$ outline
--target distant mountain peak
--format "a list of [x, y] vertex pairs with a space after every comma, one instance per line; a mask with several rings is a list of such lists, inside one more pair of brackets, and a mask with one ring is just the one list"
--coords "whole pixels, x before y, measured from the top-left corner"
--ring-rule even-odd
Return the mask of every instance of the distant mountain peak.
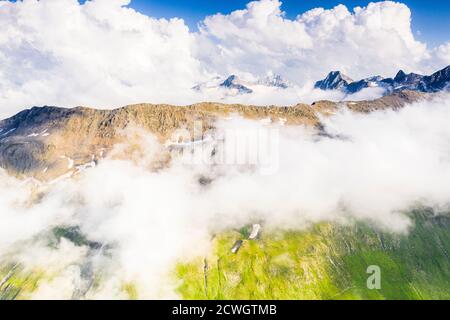
[[394, 76], [394, 81], [395, 81], [399, 82], [404, 80], [406, 78], [406, 74], [403, 70], [399, 70], [395, 77]]
[[231, 75], [223, 81], [220, 85], [223, 86], [227, 87], [231, 86], [237, 82], [238, 81], [238, 77], [235, 75]]
[[238, 91], [238, 93], [243, 94], [251, 93], [254, 91], [243, 84], [242, 84], [239, 78], [235, 75], [231, 75], [223, 81], [219, 86], [222, 87], [230, 89], [234, 89]]
[[353, 82], [353, 80], [339, 71], [331, 71], [327, 76], [326, 78], [320, 81], [316, 82], [315, 87], [324, 90], [330, 90], [341, 89], [347, 87], [349, 83]]
[[256, 87], [261, 86], [274, 88], [279, 89], [286, 89], [292, 85], [279, 75], [274, 75], [270, 74], [263, 78], [257, 79], [245, 80], [235, 74], [231, 74], [225, 78], [215, 77], [209, 81], [193, 86], [192, 89], [196, 91], [209, 90], [223, 89], [227, 90], [227, 95], [244, 94], [248, 94], [253, 93]]
[[339, 77], [343, 79], [343, 80], [350, 81], [350, 82], [353, 81], [351, 78], [344, 74], [340, 71], [331, 71], [329, 75], [336, 77]]
[[286, 89], [292, 85], [287, 81], [280, 75], [269, 75], [258, 81], [258, 84], [263, 85], [270, 87], [275, 87], [279, 88]]

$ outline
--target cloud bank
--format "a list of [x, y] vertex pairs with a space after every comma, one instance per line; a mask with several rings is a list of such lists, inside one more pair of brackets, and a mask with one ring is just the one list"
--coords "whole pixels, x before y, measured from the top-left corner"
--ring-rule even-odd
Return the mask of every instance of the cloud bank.
[[[429, 206], [448, 213], [450, 180], [450, 128], [447, 122], [450, 116], [450, 100], [448, 96], [409, 106], [399, 111], [382, 111], [364, 115], [342, 111], [323, 121], [329, 136], [320, 136], [312, 128], [283, 126], [240, 119], [224, 120], [219, 129], [241, 128], [248, 129], [276, 128], [280, 132], [277, 147], [279, 154], [276, 169], [269, 174], [261, 174], [251, 166], [195, 164], [185, 162], [183, 157], [176, 158], [170, 167], [155, 172], [148, 169], [148, 165], [156, 156], [161, 147], [152, 136], [144, 138], [142, 158], [132, 161], [109, 158], [75, 178], [48, 185], [30, 181], [19, 181], [0, 171], [0, 261], [20, 262], [28, 270], [45, 270], [50, 275], [39, 282], [38, 288], [30, 298], [127, 298], [124, 285], [134, 283], [139, 298], [173, 298], [177, 284], [170, 276], [176, 262], [207, 254], [212, 234], [263, 220], [263, 228], [302, 229], [313, 223], [324, 221], [343, 223], [355, 220], [369, 222], [379, 228], [394, 232], [407, 232], [412, 224], [405, 212], [418, 205]], [[77, 226], [90, 243], [75, 244], [63, 238], [54, 246], [48, 246], [52, 228], [62, 226]], [[209, 184], [198, 183], [202, 174], [213, 181]], [[221, 146], [228, 152], [229, 144]], [[118, 146], [117, 153], [124, 147]]]
[[[27, 0], [16, 2], [0, 1], [0, 114], [3, 118], [31, 105], [42, 105], [114, 107], [137, 102], [144, 102], [184, 104], [201, 101], [223, 99], [219, 96], [194, 93], [191, 86], [217, 75], [226, 76], [231, 73], [246, 74], [261, 77], [269, 73], [281, 75], [298, 86], [288, 92], [266, 91], [254, 95], [231, 98], [231, 102], [290, 104], [326, 96], [311, 89], [313, 82], [322, 78], [331, 70], [338, 69], [355, 78], [375, 75], [392, 76], [401, 68], [407, 71], [429, 73], [450, 64], [449, 43], [431, 49], [414, 38], [411, 28], [411, 12], [406, 5], [391, 1], [372, 3], [364, 8], [347, 9], [343, 4], [329, 10], [318, 8], [302, 13], [292, 20], [285, 17], [279, 0], [263, 0], [251, 2], [244, 8], [225, 15], [218, 14], [207, 17], [202, 21], [198, 32], [190, 31], [182, 19], [157, 19], [142, 14], [127, 6], [130, 0], [93, 0], [81, 5], [75, 0]], [[327, 94], [329, 98], [339, 99], [343, 96], [332, 92]]]
[[[343, 4], [327, 11], [322, 8], [314, 9], [299, 15], [295, 20], [285, 18], [280, 8], [281, 2], [277, 0], [265, 0], [249, 3], [246, 9], [233, 12], [229, 15], [218, 14], [205, 19], [201, 25], [200, 34], [211, 41], [214, 47], [204, 51], [212, 60], [210, 64], [215, 67], [222, 65], [225, 73], [244, 71], [258, 74], [267, 69], [280, 74], [286, 74], [288, 78], [299, 83], [309, 80], [320, 79], [330, 70], [340, 70], [356, 78], [377, 74], [388, 75], [394, 74], [401, 68], [408, 70], [427, 71], [425, 65], [419, 65], [431, 57], [425, 45], [414, 39], [410, 24], [411, 12], [407, 6], [399, 3], [389, 2], [370, 3], [366, 8], [355, 8], [353, 13]], [[229, 64], [222, 61], [234, 61]], [[211, 55], [210, 50], [217, 53]], [[397, 62], [394, 65], [390, 59]]]

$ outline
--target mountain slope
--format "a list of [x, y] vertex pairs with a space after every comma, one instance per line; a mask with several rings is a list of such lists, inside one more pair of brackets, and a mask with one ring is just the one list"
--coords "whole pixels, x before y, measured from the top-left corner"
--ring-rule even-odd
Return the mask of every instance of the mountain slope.
[[[233, 231], [219, 235], [213, 240], [215, 249], [213, 255], [177, 265], [176, 276], [183, 281], [178, 289], [183, 298], [188, 299], [450, 299], [450, 235], [448, 231], [450, 224], [450, 216], [435, 217], [431, 211], [422, 209], [412, 213], [416, 225], [408, 235], [397, 235], [381, 232], [368, 225], [361, 223], [351, 226], [341, 226], [330, 223], [322, 223], [302, 231], [267, 231], [257, 240], [245, 240], [244, 244], [237, 254], [231, 253], [230, 248], [237, 239], [245, 239], [245, 231]], [[368, 290], [366, 282], [370, 275], [366, 271], [370, 265], [379, 266], [381, 271], [381, 290]]]
[[410, 91], [402, 91], [376, 100], [339, 103], [328, 101], [317, 101], [311, 105], [301, 104], [286, 107], [239, 105], [230, 105], [215, 103], [203, 103], [187, 106], [154, 105], [148, 104], [133, 105], [111, 110], [99, 110], [81, 107], [70, 109], [54, 107], [35, 107], [21, 112], [10, 118], [0, 121], [0, 166], [13, 174], [21, 176], [29, 176], [45, 180], [52, 179], [72, 171], [76, 171], [77, 167], [89, 164], [93, 161], [98, 161], [108, 153], [114, 145], [124, 141], [125, 137], [123, 131], [127, 128], [140, 128], [154, 134], [163, 142], [168, 140], [177, 128], [186, 128], [193, 133], [194, 121], [202, 121], [202, 131], [213, 129], [216, 121], [237, 114], [248, 119], [268, 119], [275, 123], [283, 121], [286, 125], [304, 124], [320, 127], [320, 117], [332, 114], [342, 107], [346, 107], [355, 112], [369, 112], [382, 109], [399, 108], [406, 104], [425, 98], [422, 94]]
[[450, 82], [450, 66], [449, 66], [439, 71], [438, 71], [431, 75], [423, 78], [419, 85], [419, 90], [425, 92], [437, 92], [441, 90], [448, 89]]
[[[346, 225], [325, 222], [311, 226], [301, 231], [263, 230], [257, 239], [247, 241], [250, 229], [231, 230], [216, 235], [212, 241], [214, 249], [208, 256], [194, 258], [190, 261], [181, 261], [173, 268], [173, 282], [178, 284], [177, 290], [182, 299], [450, 299], [450, 217], [449, 213], [436, 215], [430, 209], [422, 208], [409, 213], [415, 224], [408, 234], [389, 234], [362, 222]], [[20, 264], [12, 262], [0, 263], [0, 299], [29, 299], [40, 284], [57, 276], [45, 270], [26, 269]], [[60, 246], [64, 242], [78, 247], [89, 246], [93, 256], [102, 250], [102, 245], [88, 240], [75, 228], [55, 228], [48, 242], [49, 246]], [[85, 277], [92, 277], [87, 288], [81, 287], [73, 293], [73, 300], [89, 296], [89, 290], [98, 289], [102, 281], [102, 274], [90, 274], [88, 264]], [[381, 289], [368, 289], [367, 280], [371, 274], [367, 272], [368, 266], [379, 266], [381, 273]], [[138, 299], [135, 283], [123, 283], [122, 288], [123, 298]], [[237, 253], [232, 253], [231, 248], [236, 240], [243, 239], [243, 245]]]

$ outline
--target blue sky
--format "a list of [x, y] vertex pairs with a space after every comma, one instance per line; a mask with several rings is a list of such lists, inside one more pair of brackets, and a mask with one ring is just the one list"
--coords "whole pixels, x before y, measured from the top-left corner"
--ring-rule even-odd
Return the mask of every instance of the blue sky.
[[[151, 16], [168, 18], [173, 17], [178, 17], [183, 18], [192, 30], [196, 30], [197, 23], [206, 16], [219, 12], [222, 13], [228, 13], [237, 9], [242, 9], [249, 0], [152, 0], [132, 0], [131, 6], [139, 11]], [[412, 10], [413, 18], [413, 28], [416, 38], [433, 46], [450, 40], [450, 0], [405, 0], [401, 2], [406, 4]], [[287, 17], [292, 18], [301, 13], [309, 9], [318, 7], [331, 8], [340, 3], [344, 4], [350, 8], [357, 6], [364, 6], [373, 1], [361, 0], [284, 0], [282, 8], [286, 13]]]

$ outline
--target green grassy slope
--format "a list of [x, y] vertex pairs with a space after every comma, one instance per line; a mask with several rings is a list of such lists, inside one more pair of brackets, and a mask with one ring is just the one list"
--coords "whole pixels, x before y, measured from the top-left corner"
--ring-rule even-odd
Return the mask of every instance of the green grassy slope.
[[[236, 240], [247, 238], [249, 230], [245, 228], [216, 235], [213, 241], [214, 251], [207, 257], [199, 257], [189, 261], [181, 262], [174, 267], [174, 278], [179, 281], [178, 293], [184, 299], [450, 299], [450, 216], [435, 217], [428, 210], [413, 213], [415, 226], [407, 235], [396, 235], [378, 231], [365, 224], [359, 223], [352, 226], [340, 226], [328, 223], [317, 224], [304, 231], [263, 231], [258, 240], [246, 240], [236, 255], [230, 251]], [[29, 299], [41, 281], [52, 279], [55, 275], [44, 270], [25, 270], [20, 264], [0, 262], [0, 299]], [[53, 246], [62, 237], [76, 245], [85, 245], [95, 250], [101, 245], [85, 239], [76, 228], [55, 228], [53, 232], [53, 241], [49, 241], [49, 246]], [[368, 290], [366, 283], [369, 276], [366, 272], [369, 265], [378, 265], [381, 270], [381, 290]], [[123, 288], [125, 295], [132, 299], [139, 299], [134, 283], [124, 283]], [[101, 273], [94, 276], [93, 291], [101, 281]]]
[[[276, 231], [262, 234], [257, 241], [247, 240], [237, 254], [231, 253], [230, 249], [235, 241], [244, 238], [243, 232], [229, 232], [216, 237], [214, 241], [215, 253], [205, 259], [199, 258], [188, 263], [180, 263], [176, 269], [176, 276], [183, 280], [177, 291], [186, 299], [450, 299], [450, 217], [434, 217], [427, 211], [420, 213], [414, 213], [415, 228], [407, 235], [395, 235], [379, 232], [364, 224], [343, 227], [325, 223], [316, 225], [308, 230], [300, 232]], [[366, 283], [368, 276], [366, 270], [369, 265], [378, 265], [381, 270], [381, 290], [369, 290]]]

